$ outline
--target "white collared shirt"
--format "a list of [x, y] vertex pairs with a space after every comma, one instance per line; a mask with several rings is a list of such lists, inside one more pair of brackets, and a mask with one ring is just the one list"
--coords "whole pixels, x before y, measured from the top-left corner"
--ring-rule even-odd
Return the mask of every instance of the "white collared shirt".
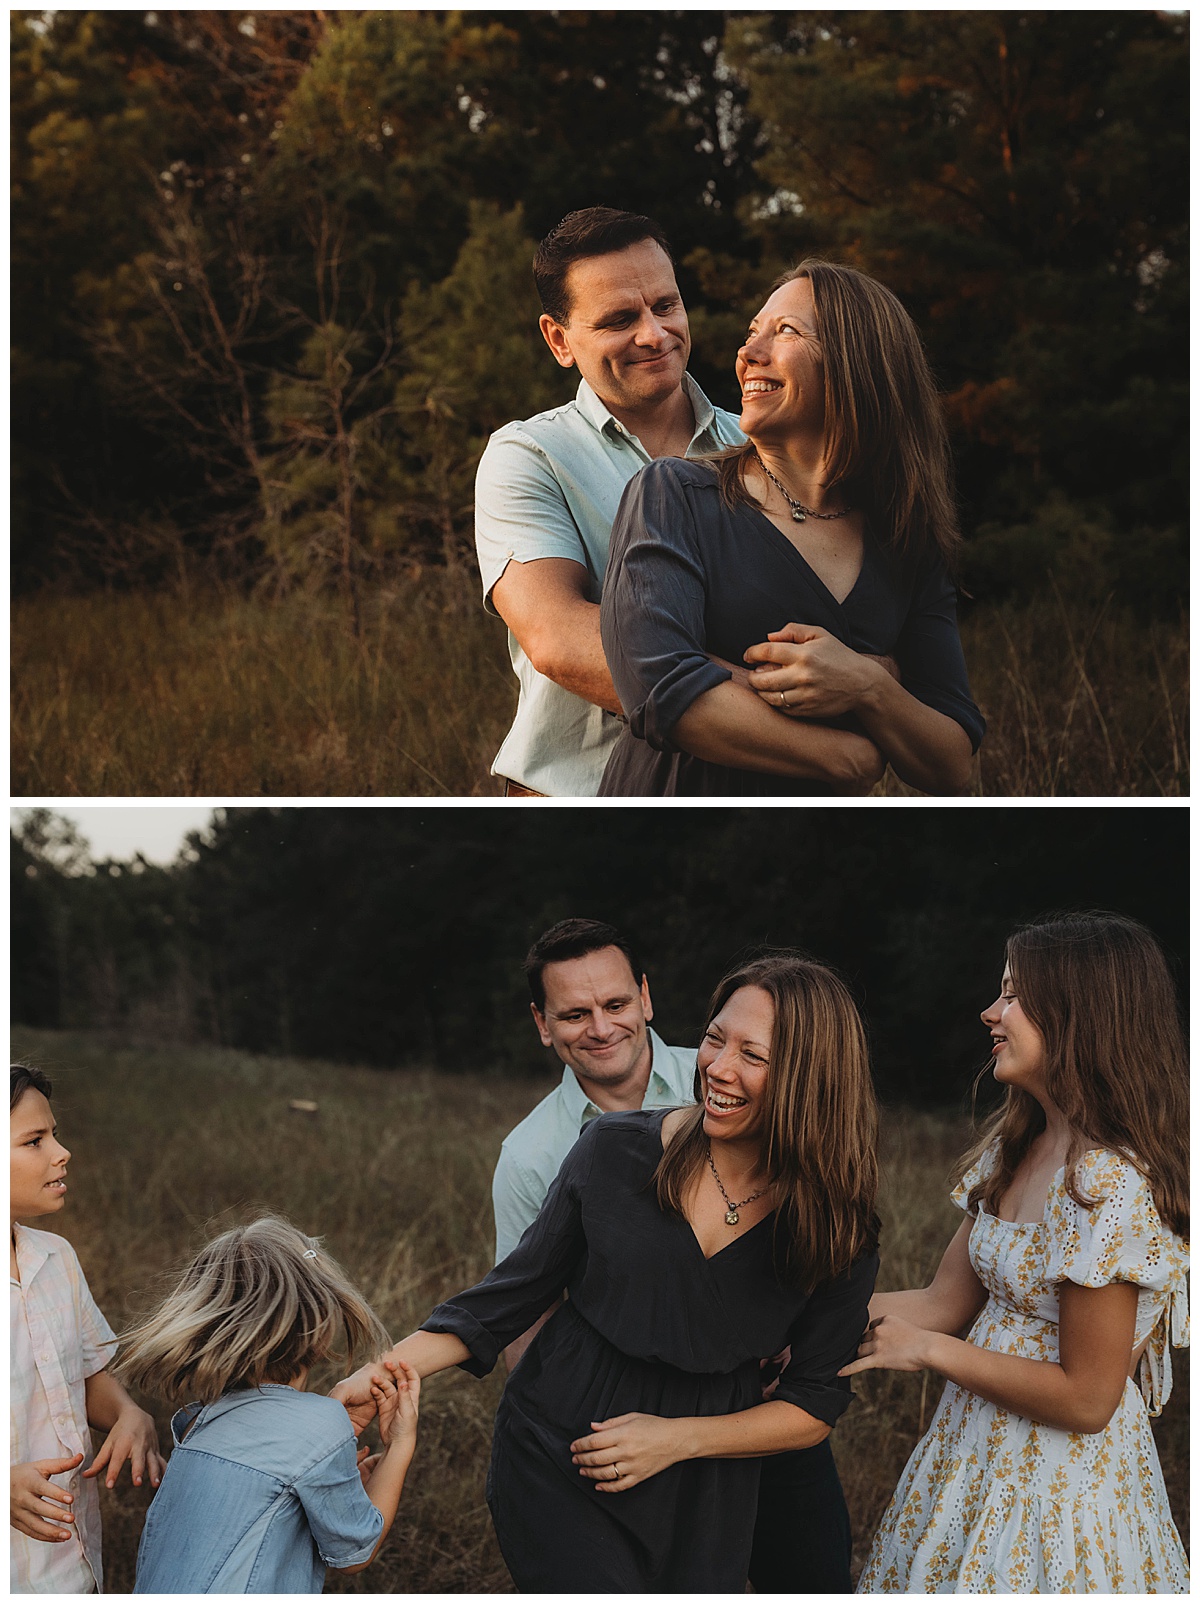
[[[507, 1256], [535, 1218], [562, 1163], [586, 1125], [602, 1112], [587, 1096], [571, 1068], [565, 1065], [561, 1082], [505, 1138], [492, 1182], [497, 1237], [496, 1262]], [[651, 1028], [648, 1032], [652, 1053], [652, 1068], [641, 1107], [651, 1108], [693, 1104], [697, 1049], [666, 1046]]]
[[[509, 423], [491, 436], [477, 471], [475, 513], [476, 543], [486, 607], [494, 612], [490, 593], [510, 562], [567, 557], [587, 570], [586, 599], [599, 604], [613, 521], [625, 487], [652, 459], [638, 438], [616, 419], [584, 380], [572, 401], [526, 420]], [[521, 688], [515, 720], [492, 766], [491, 771], [547, 796], [596, 796], [607, 758], [624, 725], [616, 716], [578, 697], [536, 671], [510, 630], [508, 651]], [[745, 440], [733, 414], [715, 408], [686, 372], [682, 383], [693, 409], [695, 428], [686, 456], [706, 457]]]
[[50, 1478], [74, 1494], [72, 1540], [65, 1543], [42, 1542], [10, 1529], [10, 1592], [15, 1593], [78, 1593], [102, 1590], [101, 1533], [98, 1489], [94, 1480], [83, 1481], [82, 1474], [94, 1456], [86, 1411], [85, 1380], [105, 1368], [117, 1347], [114, 1333], [93, 1299], [72, 1245], [60, 1236], [18, 1224], [13, 1226], [20, 1280], [10, 1279], [10, 1463], [15, 1464], [84, 1454], [83, 1462], [72, 1472]]

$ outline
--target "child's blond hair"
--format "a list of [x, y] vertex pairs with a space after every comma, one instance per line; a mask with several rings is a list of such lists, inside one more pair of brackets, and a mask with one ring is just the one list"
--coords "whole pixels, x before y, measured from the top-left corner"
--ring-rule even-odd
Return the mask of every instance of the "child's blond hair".
[[265, 1382], [287, 1383], [312, 1365], [336, 1353], [344, 1342], [347, 1361], [352, 1367], [356, 1352], [381, 1353], [391, 1344], [387, 1331], [339, 1266], [319, 1244], [280, 1217], [268, 1216], [224, 1232], [199, 1252], [158, 1310], [128, 1332], [117, 1372], [151, 1394], [172, 1402], [212, 1402], [228, 1392], [260, 1386]]

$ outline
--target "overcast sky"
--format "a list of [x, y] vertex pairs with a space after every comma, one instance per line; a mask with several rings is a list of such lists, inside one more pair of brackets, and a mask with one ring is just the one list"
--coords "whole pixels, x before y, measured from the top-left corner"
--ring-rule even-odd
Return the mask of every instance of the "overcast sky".
[[[93, 805], [54, 808], [54, 812], [70, 819], [88, 842], [93, 860], [112, 858], [129, 861], [139, 850], [151, 863], [168, 864], [174, 860], [188, 832], [208, 826], [212, 816], [212, 808], [155, 804], [142, 807]], [[29, 809], [12, 809], [14, 815], [21, 815]]]

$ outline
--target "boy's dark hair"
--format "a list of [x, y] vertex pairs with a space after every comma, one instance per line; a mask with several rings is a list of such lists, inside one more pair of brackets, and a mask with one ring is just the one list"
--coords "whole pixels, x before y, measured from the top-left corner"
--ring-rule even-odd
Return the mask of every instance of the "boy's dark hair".
[[562, 327], [567, 325], [571, 311], [567, 288], [567, 272], [573, 262], [620, 251], [646, 240], [657, 243], [674, 265], [669, 245], [660, 227], [646, 216], [598, 206], [575, 211], [567, 215], [538, 245], [533, 262], [533, 272], [543, 311]]
[[49, 1100], [52, 1094], [52, 1085], [45, 1073], [35, 1067], [21, 1064], [12, 1064], [10, 1068], [10, 1114], [27, 1090], [32, 1089], [40, 1092]]
[[543, 933], [531, 946], [523, 965], [534, 1005], [540, 1014], [545, 1008], [544, 967], [550, 963], [574, 959], [610, 946], [620, 949], [628, 962], [636, 984], [640, 984], [644, 976], [643, 967], [629, 939], [611, 925], [590, 919], [573, 918], [560, 921]]

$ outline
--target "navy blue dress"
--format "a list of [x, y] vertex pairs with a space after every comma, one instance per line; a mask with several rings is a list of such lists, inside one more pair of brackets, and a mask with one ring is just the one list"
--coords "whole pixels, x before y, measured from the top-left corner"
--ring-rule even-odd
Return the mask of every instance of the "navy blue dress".
[[705, 654], [741, 664], [745, 650], [791, 622], [822, 627], [857, 652], [895, 658], [908, 693], [962, 725], [977, 751], [986, 726], [971, 696], [956, 620], [955, 591], [940, 556], [903, 562], [866, 532], [861, 573], [844, 601], [838, 602], [791, 542], [754, 506], [727, 507], [721, 499], [716, 471], [704, 462], [665, 458], [648, 465], [626, 487], [614, 524], [601, 602], [603, 648], [629, 724], [611, 753], [600, 787], [600, 796], [831, 795], [830, 784], [719, 766], [679, 751], [671, 739], [675, 723], [698, 696], [731, 677]]
[[662, 1152], [662, 1109], [604, 1115], [592, 1122], [567, 1156], [538, 1216], [512, 1253], [475, 1287], [437, 1307], [422, 1329], [455, 1334], [472, 1350], [462, 1368], [479, 1375], [490, 1372], [503, 1347], [528, 1330], [565, 1286], [569, 1297], [543, 1326], [508, 1382], [496, 1418], [487, 1495], [502, 1553], [520, 1592], [741, 1592], [745, 1586], [755, 1519], [760, 1462], [757, 1458], [685, 1460], [620, 1494], [601, 1494], [571, 1461], [570, 1444], [597, 1422], [633, 1411], [668, 1417], [726, 1415], [761, 1403], [760, 1361], [790, 1345], [792, 1355], [775, 1395], [832, 1425], [852, 1401], [849, 1386], [836, 1372], [853, 1357], [864, 1326], [878, 1259], [865, 1256], [845, 1275], [808, 1293], [779, 1285], [772, 1267], [772, 1214], [706, 1260], [687, 1221], [659, 1209], [651, 1182]]

